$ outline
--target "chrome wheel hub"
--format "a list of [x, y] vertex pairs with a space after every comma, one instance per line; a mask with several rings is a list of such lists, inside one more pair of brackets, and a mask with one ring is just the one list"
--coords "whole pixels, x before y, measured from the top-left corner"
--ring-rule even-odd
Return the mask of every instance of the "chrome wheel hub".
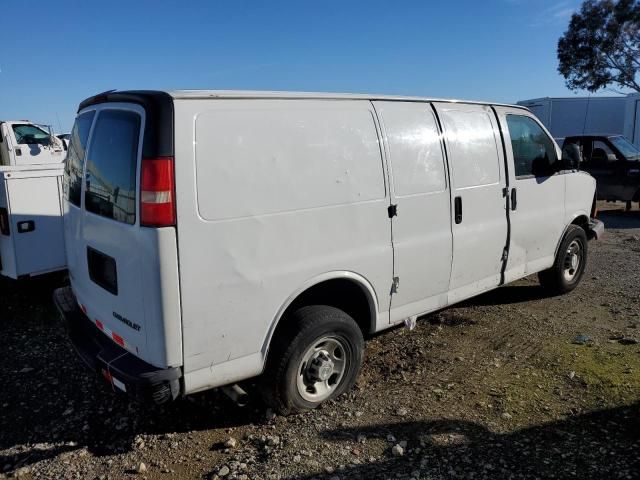
[[314, 342], [305, 352], [302, 357], [298, 370], [297, 383], [298, 392], [306, 401], [317, 402], [325, 400], [335, 391], [340, 384], [346, 369], [346, 354], [347, 350], [343, 340], [335, 337], [322, 337]]
[[581, 243], [577, 240], [573, 240], [568, 247], [566, 253], [564, 261], [564, 266], [563, 275], [566, 281], [571, 281], [575, 278], [579, 271], [579, 269], [582, 259], [582, 247]]

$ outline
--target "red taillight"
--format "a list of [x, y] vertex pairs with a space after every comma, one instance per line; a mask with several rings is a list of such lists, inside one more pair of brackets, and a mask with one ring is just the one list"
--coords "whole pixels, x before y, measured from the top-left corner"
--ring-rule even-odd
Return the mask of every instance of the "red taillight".
[[141, 226], [155, 227], [172, 226], [176, 224], [175, 203], [174, 157], [159, 157], [161, 158], [143, 159], [141, 165], [140, 198], [140, 222]]

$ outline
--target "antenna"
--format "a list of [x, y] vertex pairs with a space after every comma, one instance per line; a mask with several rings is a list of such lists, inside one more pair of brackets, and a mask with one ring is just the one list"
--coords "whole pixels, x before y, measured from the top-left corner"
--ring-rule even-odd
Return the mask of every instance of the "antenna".
[[586, 126], [587, 120], [591, 94], [589, 92], [587, 99], [587, 103], [586, 107], [584, 120], [583, 124], [582, 135], [586, 134], [585, 133]]
[[62, 130], [60, 119], [58, 114], [57, 111], [55, 113], [58, 125], [59, 133], [63, 133]]

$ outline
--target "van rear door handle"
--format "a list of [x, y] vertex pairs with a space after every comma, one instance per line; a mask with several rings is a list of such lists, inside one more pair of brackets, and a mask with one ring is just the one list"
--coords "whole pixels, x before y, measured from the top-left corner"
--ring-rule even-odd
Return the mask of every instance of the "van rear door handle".
[[456, 224], [460, 224], [462, 221], [462, 199], [460, 196], [456, 196], [454, 200], [455, 215], [454, 219]]
[[31, 232], [35, 230], [35, 223], [32, 219], [27, 221], [22, 221], [17, 223], [17, 227], [18, 233], [26, 233]]
[[517, 206], [517, 195], [516, 190], [517, 189], [513, 188], [511, 190], [511, 210], [516, 210]]

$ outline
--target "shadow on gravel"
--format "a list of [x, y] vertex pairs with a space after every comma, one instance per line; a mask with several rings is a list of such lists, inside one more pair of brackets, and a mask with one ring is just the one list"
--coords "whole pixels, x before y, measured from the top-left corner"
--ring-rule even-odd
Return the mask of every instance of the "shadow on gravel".
[[0, 472], [10, 472], [38, 461], [56, 456], [66, 451], [86, 448], [95, 455], [107, 455], [131, 450], [137, 434], [168, 434], [198, 430], [233, 427], [263, 420], [264, 409], [239, 408], [218, 392], [198, 394], [165, 406], [141, 405], [133, 403], [125, 396], [112, 392], [104, 382], [86, 368], [76, 356], [68, 340], [51, 299], [53, 289], [63, 284], [63, 276], [54, 276], [35, 280], [15, 282], [0, 277], [0, 447], [0, 451], [11, 449], [10, 453], [0, 456]]
[[544, 289], [539, 285], [512, 285], [504, 286], [472, 298], [455, 306], [457, 307], [484, 306], [512, 304], [551, 298], [549, 292]]
[[[371, 428], [358, 428], [327, 431], [322, 434], [328, 442], [338, 442], [347, 439], [354, 441], [358, 435], [364, 435], [369, 439], [376, 437], [384, 439], [390, 434], [409, 443], [403, 456], [393, 456], [391, 452], [383, 460], [351, 466], [336, 473], [342, 479], [414, 478], [427, 479], [472, 478], [508, 479], [517, 478], [536, 478], [625, 479], [638, 478], [640, 474], [640, 402], [634, 405], [598, 411], [505, 434], [492, 433], [479, 424], [464, 421], [450, 420], [379, 425]], [[301, 480], [334, 476], [332, 475], [289, 476], [290, 480]], [[421, 444], [419, 453], [415, 449]]]

